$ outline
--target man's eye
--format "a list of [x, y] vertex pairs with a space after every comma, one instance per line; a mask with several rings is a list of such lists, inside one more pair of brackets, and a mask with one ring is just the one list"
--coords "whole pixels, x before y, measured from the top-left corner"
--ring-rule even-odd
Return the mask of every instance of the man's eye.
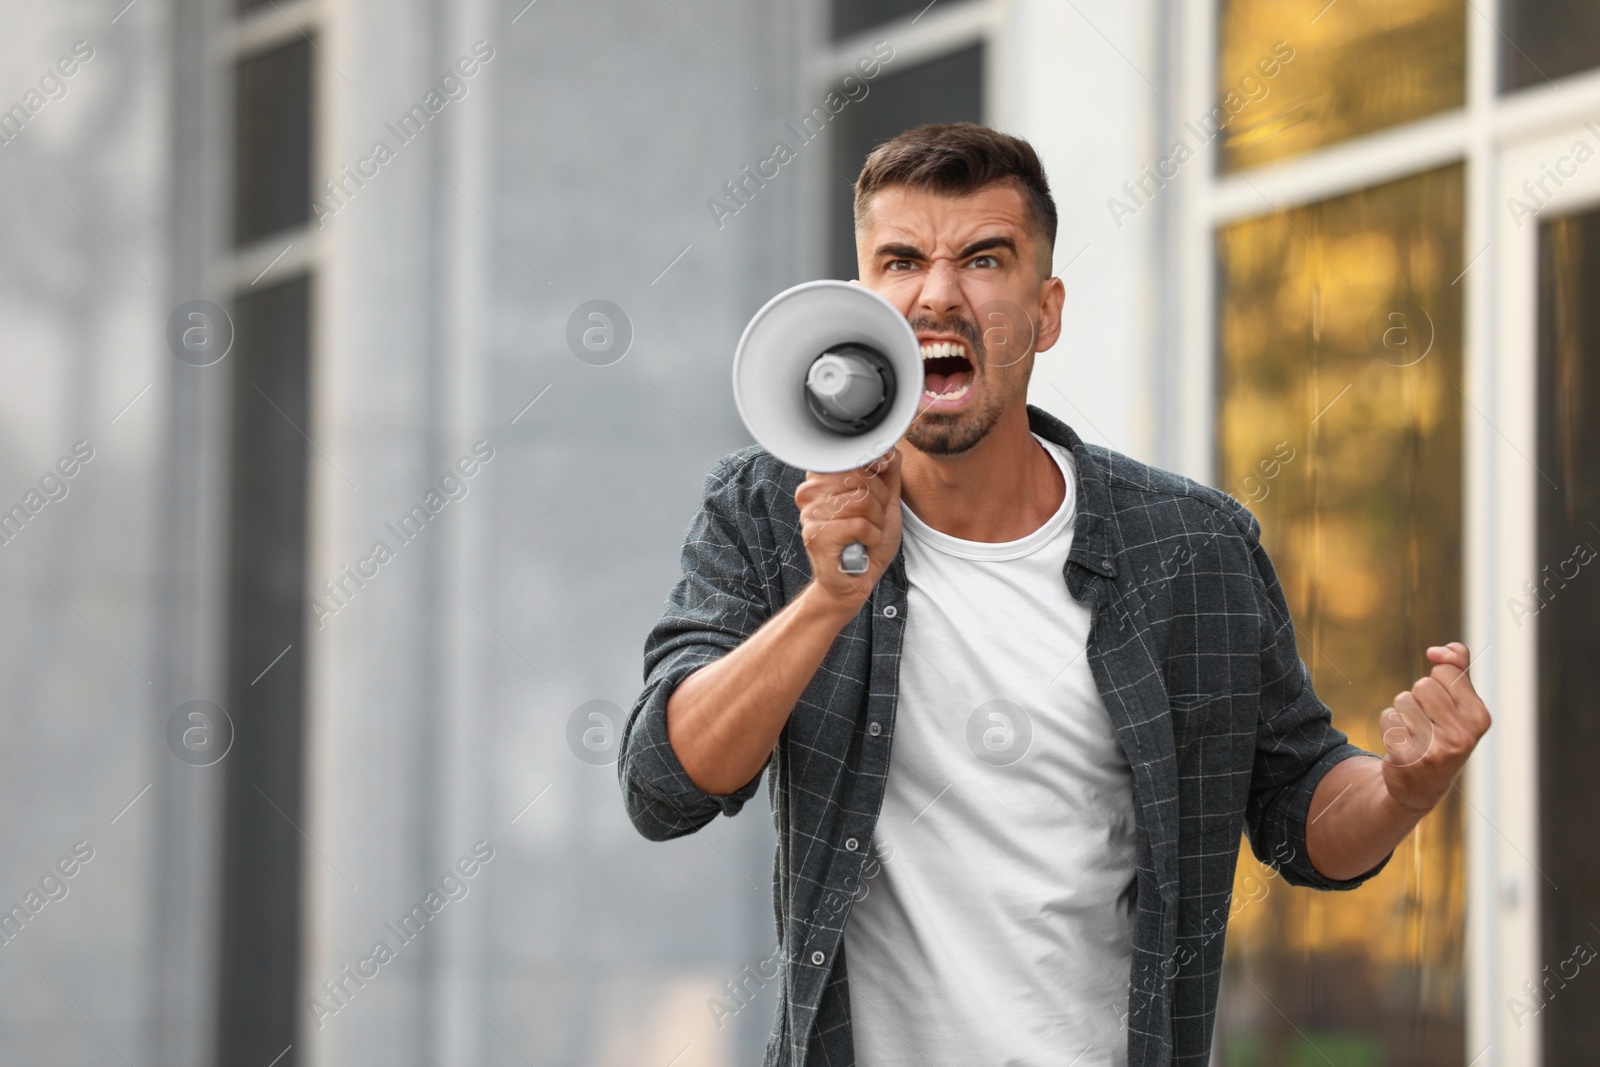
[[999, 266], [999, 260], [995, 255], [979, 255], [969, 262], [969, 266], [978, 267], [987, 269], [994, 268]]
[[910, 269], [912, 265], [911, 261], [907, 259], [897, 259], [889, 262], [885, 269], [889, 271], [901, 271]]

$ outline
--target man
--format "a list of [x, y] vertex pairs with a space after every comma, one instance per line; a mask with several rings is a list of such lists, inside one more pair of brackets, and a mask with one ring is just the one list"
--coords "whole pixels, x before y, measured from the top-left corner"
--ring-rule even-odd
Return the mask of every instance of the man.
[[[969, 123], [915, 128], [874, 150], [856, 182], [858, 279], [900, 309], [923, 344], [925, 379], [920, 413], [896, 450], [867, 469], [845, 474], [802, 474], [754, 447], [724, 458], [713, 471], [683, 551], [683, 575], [645, 646], [646, 683], [622, 739], [619, 775], [631, 820], [650, 839], [675, 838], [740, 809], [766, 769], [778, 838], [773, 897], [785, 963], [767, 1065], [1201, 1065], [1209, 1055], [1239, 832], [1290, 884], [1347, 890], [1377, 873], [1406, 834], [1446, 793], [1489, 722], [1459, 642], [1426, 650], [1434, 669], [1384, 711], [1385, 757], [1350, 746], [1310, 687], [1283, 595], [1251, 514], [1231, 496], [1082, 441], [1070, 428], [1025, 402], [1034, 356], [1058, 340], [1064, 284], [1049, 274], [1057, 217], [1040, 162], [1027, 143]], [[1037, 325], [1032, 347], [990, 323], [996, 307]], [[841, 573], [838, 555], [853, 540], [868, 546], [868, 573]]]

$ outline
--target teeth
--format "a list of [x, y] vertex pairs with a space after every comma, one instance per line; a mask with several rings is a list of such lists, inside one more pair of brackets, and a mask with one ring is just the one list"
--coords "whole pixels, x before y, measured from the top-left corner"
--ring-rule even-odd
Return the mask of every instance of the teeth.
[[929, 343], [921, 345], [921, 357], [925, 360], [953, 356], [966, 356], [966, 348], [962, 342], [941, 342]]
[[930, 399], [936, 399], [955, 400], [965, 396], [970, 389], [970, 381], [957, 388], [939, 393], [924, 389], [924, 396]]

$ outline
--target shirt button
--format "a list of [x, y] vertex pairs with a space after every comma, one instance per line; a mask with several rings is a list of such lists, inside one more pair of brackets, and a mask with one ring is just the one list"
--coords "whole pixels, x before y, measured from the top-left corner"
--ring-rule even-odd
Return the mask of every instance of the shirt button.
[[1101, 561], [1102, 567], [1109, 570], [1113, 564], [1111, 557], [1104, 557]]
[[825, 954], [821, 950], [817, 951], [814, 951], [811, 956], [811, 961], [814, 965], [821, 966], [825, 961]]
[[852, 837], [845, 840], [844, 847], [849, 851], [857, 851], [859, 847], [858, 838]]
[[892, 604], [890, 604], [883, 609], [883, 614], [885, 618], [894, 619], [898, 613], [896, 606]]
[[882, 725], [875, 721], [869, 724], [868, 731], [871, 736], [876, 737], [882, 734]]

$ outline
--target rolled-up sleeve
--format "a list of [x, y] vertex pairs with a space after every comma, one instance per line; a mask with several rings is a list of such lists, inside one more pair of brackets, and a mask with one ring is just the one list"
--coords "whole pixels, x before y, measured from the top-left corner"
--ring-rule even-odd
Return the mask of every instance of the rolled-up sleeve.
[[1344, 890], [1356, 887], [1385, 868], [1392, 852], [1367, 872], [1349, 879], [1338, 880], [1325, 877], [1311, 864], [1306, 843], [1308, 812], [1318, 783], [1338, 761], [1355, 757], [1377, 758], [1354, 744], [1332, 722], [1332, 711], [1317, 697], [1298, 651], [1294, 625], [1273, 565], [1259, 542], [1259, 522], [1240, 504], [1236, 519], [1244, 529], [1257, 576], [1262, 635], [1260, 654], [1261, 686], [1254, 767], [1246, 813], [1246, 830], [1257, 859], [1278, 868], [1288, 883], [1325, 890]]
[[630, 713], [619, 747], [618, 774], [628, 816], [640, 833], [651, 840], [667, 840], [696, 831], [721, 813], [732, 817], [757, 790], [762, 772], [731, 795], [706, 794], [688, 777], [670, 743], [667, 730], [667, 703], [673, 691], [689, 674], [727, 654], [752, 635], [771, 614], [766, 575], [755, 559], [772, 555], [762, 547], [749, 520], [739, 455], [724, 458], [706, 478], [704, 500], [686, 535], [682, 552], [682, 577], [669, 594], [664, 612], [647, 637], [644, 649], [644, 687]]

